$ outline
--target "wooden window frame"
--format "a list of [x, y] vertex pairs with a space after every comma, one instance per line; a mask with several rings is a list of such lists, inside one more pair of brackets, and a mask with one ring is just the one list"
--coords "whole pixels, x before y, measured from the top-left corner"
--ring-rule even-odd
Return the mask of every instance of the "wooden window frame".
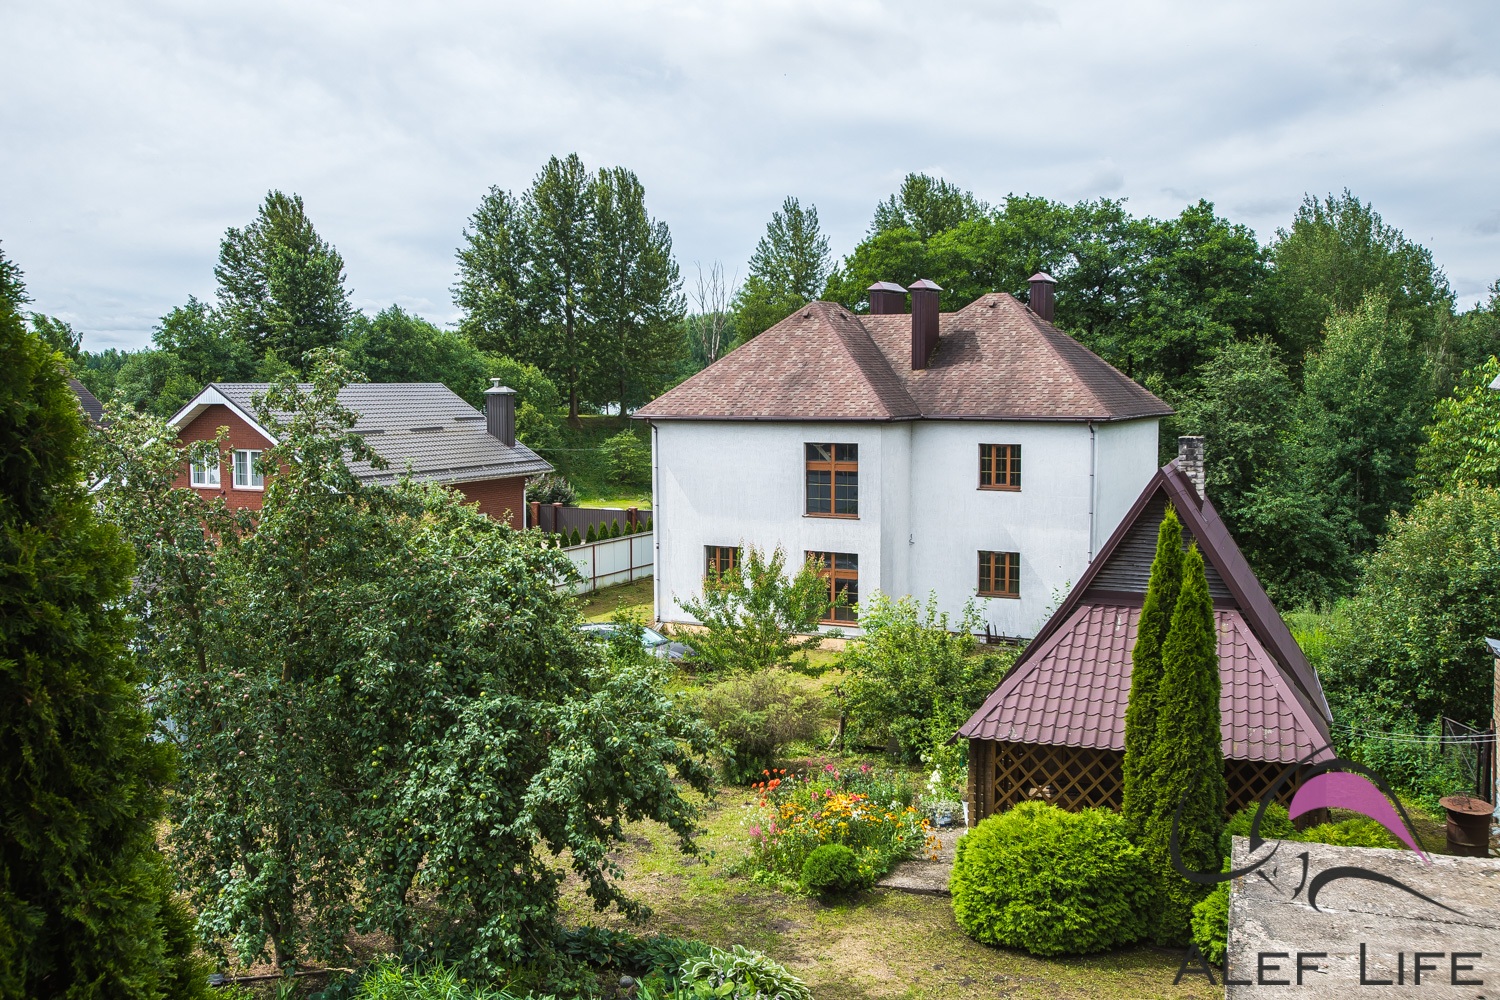
[[[858, 519], [859, 490], [858, 477], [858, 443], [839, 443], [805, 442], [804, 447], [804, 516], [825, 518]], [[826, 473], [829, 478], [827, 484], [829, 511], [812, 511], [811, 483], [808, 478], [815, 473]], [[839, 512], [840, 500], [839, 475], [853, 476], [852, 484], [852, 497], [845, 496], [844, 502], [852, 507], [852, 511]], [[814, 448], [827, 450], [828, 458], [814, 458], [811, 453]], [[840, 458], [841, 453], [852, 457]]]
[[[849, 625], [858, 623], [859, 581], [858, 554], [826, 551], [805, 551], [805, 560], [816, 565], [818, 576], [829, 583], [829, 606], [826, 617], [820, 620], [821, 624], [838, 625]], [[841, 588], [837, 585], [841, 581], [845, 582], [844, 592], [853, 591], [853, 600], [847, 601], [841, 606], [835, 605]]]
[[[979, 444], [979, 489], [986, 490], [1017, 492], [1021, 491], [1021, 444]], [[986, 483], [986, 476], [991, 482]]]
[[[978, 554], [978, 585], [977, 592], [980, 597], [1010, 599], [1020, 599], [1020, 554], [1016, 552], [1006, 552], [982, 550]], [[1000, 586], [1007, 587], [1014, 583], [1014, 590], [993, 590], [997, 580], [1001, 581]]]
[[741, 548], [736, 546], [705, 545], [705, 581], [712, 581], [716, 574], [721, 578], [739, 569], [741, 553]]
[[[236, 490], [252, 491], [265, 491], [264, 474], [257, 468], [261, 459], [262, 451], [257, 449], [234, 449], [231, 460], [232, 480], [233, 485]], [[243, 484], [240, 480], [240, 471], [239, 458], [242, 454], [247, 456], [247, 480]], [[254, 481], [260, 479], [259, 484]]]
[[217, 489], [221, 487], [222, 479], [222, 459], [217, 462], [201, 462], [190, 458], [190, 485], [197, 489]]

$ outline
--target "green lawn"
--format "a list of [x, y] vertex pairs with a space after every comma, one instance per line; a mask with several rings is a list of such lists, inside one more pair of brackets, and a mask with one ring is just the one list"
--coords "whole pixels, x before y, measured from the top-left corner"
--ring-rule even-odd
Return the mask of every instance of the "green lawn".
[[[775, 892], [728, 872], [744, 851], [743, 813], [752, 800], [744, 789], [726, 788], [707, 806], [701, 859], [683, 857], [660, 826], [638, 823], [628, 828], [629, 848], [617, 854], [626, 890], [652, 907], [653, 915], [637, 932], [656, 932], [704, 940], [720, 946], [740, 944], [764, 951], [808, 982], [818, 1000], [897, 997], [1010, 998], [1223, 998], [1222, 988], [1209, 987], [1200, 977], [1188, 977], [1179, 988], [1172, 985], [1181, 953], [1145, 947], [1084, 958], [1046, 960], [978, 944], [960, 933], [946, 898], [876, 890], [833, 905]], [[568, 920], [626, 927], [617, 917], [602, 922], [573, 886], [568, 903]]]
[[585, 415], [580, 418], [581, 427], [574, 428], [564, 421], [561, 427], [562, 449], [546, 456], [560, 473], [572, 484], [578, 495], [580, 506], [599, 507], [649, 507], [651, 503], [649, 482], [634, 484], [621, 484], [613, 475], [600, 447], [605, 440], [627, 428], [649, 446], [649, 431], [643, 421], [607, 416]]
[[583, 617], [589, 621], [606, 621], [619, 610], [636, 611], [645, 621], [650, 622], [654, 617], [654, 578], [647, 577], [632, 582], [605, 588], [583, 596], [581, 611]]

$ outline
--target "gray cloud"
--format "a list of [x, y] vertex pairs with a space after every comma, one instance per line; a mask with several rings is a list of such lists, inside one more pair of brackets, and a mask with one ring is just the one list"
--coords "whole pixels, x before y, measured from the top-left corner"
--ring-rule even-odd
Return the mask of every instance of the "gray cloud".
[[907, 5], [870, 0], [709, 4], [565, 0], [544, 4], [228, 3], [63, 1], [0, 7], [0, 36], [13, 40], [0, 67], [0, 241], [25, 271], [38, 308], [74, 320], [90, 347], [143, 345], [156, 318], [191, 294], [212, 295], [212, 265], [224, 227], [245, 224], [269, 187], [301, 192], [321, 231], [344, 252], [356, 301], [368, 309], [396, 302], [439, 321], [452, 320], [453, 254], [466, 218], [490, 184], [522, 189], [549, 155], [577, 150], [590, 165], [625, 164], [640, 173], [654, 212], [671, 225], [681, 261], [720, 259], [740, 272], [769, 214], [789, 192], [816, 204], [838, 250], [846, 253], [865, 231], [872, 208], [910, 169], [933, 169], [992, 202], [1021, 191], [1061, 198], [1128, 196], [1132, 210], [1164, 216], [1203, 196], [1268, 239], [1304, 196], [1351, 188], [1415, 238], [1424, 239], [1470, 301], [1500, 272], [1491, 225], [1492, 170], [1500, 145], [1500, 78], [1492, 58], [1500, 31], [1487, 6], [1474, 1], [1432, 7], [1388, 2], [1208, 4], [1163, 0]]

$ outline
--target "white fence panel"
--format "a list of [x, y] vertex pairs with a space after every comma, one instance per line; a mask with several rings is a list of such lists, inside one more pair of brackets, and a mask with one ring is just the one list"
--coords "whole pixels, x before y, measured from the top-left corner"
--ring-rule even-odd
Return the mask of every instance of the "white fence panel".
[[574, 593], [583, 593], [649, 576], [654, 573], [654, 532], [642, 532], [570, 547], [563, 549], [573, 563], [581, 579], [572, 583], [559, 584], [559, 589], [567, 589]]

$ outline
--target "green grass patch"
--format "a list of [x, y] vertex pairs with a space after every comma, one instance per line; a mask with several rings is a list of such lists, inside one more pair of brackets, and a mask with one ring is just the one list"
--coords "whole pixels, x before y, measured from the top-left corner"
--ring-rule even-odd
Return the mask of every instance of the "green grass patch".
[[587, 621], [606, 621], [619, 611], [637, 612], [647, 623], [654, 619], [654, 578], [648, 577], [631, 582], [605, 588], [583, 596], [581, 600], [581, 614]]
[[[867, 998], [1057, 998], [1221, 1000], [1224, 991], [1191, 977], [1178, 987], [1171, 985], [1182, 953], [1145, 947], [1076, 958], [1043, 959], [979, 944], [960, 932], [946, 897], [921, 896], [879, 889], [828, 902], [789, 896], [730, 873], [748, 854], [748, 824], [753, 797], [750, 790], [728, 787], [707, 804], [699, 858], [683, 857], [666, 831], [655, 824], [639, 823], [628, 827], [628, 846], [617, 854], [625, 890], [652, 906], [653, 914], [636, 933], [662, 933], [697, 939], [722, 947], [739, 944], [762, 951], [808, 982], [817, 1000], [863, 1000]], [[628, 926], [617, 917], [601, 919], [573, 884], [565, 908], [569, 922]]]
[[613, 474], [602, 447], [605, 440], [623, 430], [629, 430], [649, 447], [649, 429], [643, 421], [612, 416], [584, 415], [580, 417], [581, 426], [574, 428], [564, 420], [560, 428], [562, 448], [547, 455], [559, 473], [571, 483], [578, 495], [580, 506], [651, 506], [650, 483], [621, 484]]

